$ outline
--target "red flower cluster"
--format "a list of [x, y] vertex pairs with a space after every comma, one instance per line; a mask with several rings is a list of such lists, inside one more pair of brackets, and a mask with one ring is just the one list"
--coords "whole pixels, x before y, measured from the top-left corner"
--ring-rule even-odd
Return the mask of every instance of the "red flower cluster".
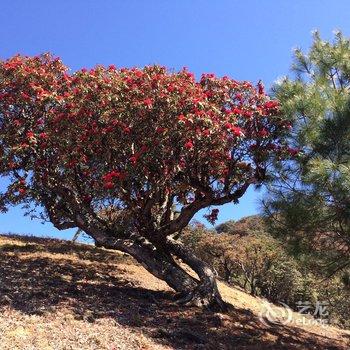
[[[248, 82], [240, 82], [227, 77], [219, 78], [212, 74], [203, 75], [198, 82], [186, 69], [176, 72], [172, 72], [161, 66], [149, 66], [142, 68], [122, 68], [98, 66], [91, 70], [84, 69], [71, 74], [61, 62], [47, 55], [34, 58], [17, 56], [7, 61], [0, 61], [0, 139], [5, 140], [2, 146], [3, 171], [13, 172], [18, 170], [31, 171], [37, 181], [27, 193], [33, 193], [39, 198], [42, 191], [50, 192], [55, 185], [65, 181], [66, 188], [78, 188], [81, 202], [104, 201], [104, 196], [113, 196], [125, 206], [142, 208], [150, 198], [157, 198], [164, 203], [162, 196], [166, 192], [169, 198], [178, 198], [188, 205], [186, 198], [220, 198], [234, 192], [241, 184], [252, 183], [267, 165], [269, 157], [279, 154], [283, 156], [297, 155], [298, 151], [287, 147], [284, 137], [290, 125], [279, 112], [278, 102], [266, 96], [261, 82], [255, 87]], [[208, 218], [214, 222], [217, 217], [218, 210], [213, 210]], [[31, 111], [24, 115], [21, 110]], [[156, 212], [162, 204], [157, 203]]]
[[25, 195], [27, 191], [26, 190], [25, 188], [21, 187], [18, 189], [19, 194], [23, 196], [24, 195]]
[[35, 137], [35, 135], [33, 131], [28, 131], [26, 135], [28, 139], [31, 139]]
[[288, 147], [287, 150], [287, 151], [290, 155], [294, 157], [295, 156], [301, 151], [297, 148]]
[[218, 218], [219, 210], [220, 209], [212, 209], [212, 210], [209, 214], [205, 214], [204, 216], [208, 221], [210, 223], [213, 225], [214, 225]]
[[145, 106], [150, 107], [148, 108], [152, 107], [153, 104], [152, 99], [148, 98], [146, 98], [143, 102]]
[[192, 149], [194, 146], [193, 142], [190, 140], [185, 143], [185, 148], [188, 149]]
[[138, 158], [135, 154], [133, 157], [132, 155], [129, 159], [131, 163], [135, 165], [137, 162]]
[[102, 176], [103, 183], [103, 187], [106, 189], [113, 189], [115, 186], [115, 180], [122, 180], [125, 178], [125, 174], [119, 171], [115, 170], [112, 171]]
[[243, 130], [239, 127], [235, 126], [228, 122], [225, 125], [226, 128], [232, 132], [234, 136], [239, 137], [244, 136]]
[[270, 110], [278, 108], [279, 104], [278, 105], [278, 101], [274, 100], [270, 100], [272, 101], [268, 101], [264, 104], [264, 108], [267, 110]]
[[182, 114], [181, 113], [178, 117], [178, 120], [182, 122], [186, 121], [186, 117]]
[[265, 137], [269, 135], [269, 132], [264, 128], [258, 132], [258, 135], [261, 137]]

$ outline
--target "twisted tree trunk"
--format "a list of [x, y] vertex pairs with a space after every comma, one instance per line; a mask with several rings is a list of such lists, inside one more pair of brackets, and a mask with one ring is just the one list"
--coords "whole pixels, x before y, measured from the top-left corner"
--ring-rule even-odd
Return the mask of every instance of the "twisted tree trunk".
[[[119, 250], [128, 253], [133, 257], [152, 274], [158, 278], [163, 280], [180, 295], [178, 303], [182, 304], [199, 306], [222, 311], [226, 308], [218, 290], [215, 276], [212, 270], [181, 243], [172, 239], [168, 238], [165, 244], [160, 247], [156, 247], [153, 243], [138, 235], [131, 235], [129, 239], [107, 239], [99, 243], [106, 248]], [[174, 258], [180, 259], [187, 265], [197, 274], [198, 278], [192, 277]]]
[[174, 254], [190, 267], [198, 276], [199, 280], [197, 286], [185, 297], [185, 301], [198, 306], [204, 306], [213, 309], [224, 310], [226, 309], [226, 305], [223, 300], [218, 289], [215, 275], [212, 269], [205, 263], [197, 257], [185, 246], [180, 242], [168, 237], [167, 242], [170, 252]]

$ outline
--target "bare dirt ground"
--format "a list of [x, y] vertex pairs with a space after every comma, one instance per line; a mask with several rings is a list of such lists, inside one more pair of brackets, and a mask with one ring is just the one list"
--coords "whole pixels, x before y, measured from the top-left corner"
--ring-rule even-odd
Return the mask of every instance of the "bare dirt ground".
[[260, 317], [265, 301], [251, 296], [239, 290], [220, 283], [220, 289], [224, 298], [231, 305], [227, 314], [220, 314], [189, 307], [178, 307], [173, 300], [174, 294], [164, 283], [151, 275], [131, 258], [126, 255], [86, 245], [51, 239], [15, 236], [0, 236], [0, 350], [63, 350], [172, 349], [249, 349], [253, 350], [278, 349], [314, 349], [321, 350], [350, 349], [350, 332], [327, 326], [316, 325], [311, 319], [305, 324], [303, 316], [294, 312], [287, 324], [283, 321], [286, 309], [268, 304], [280, 319], [280, 323], [262, 323]]

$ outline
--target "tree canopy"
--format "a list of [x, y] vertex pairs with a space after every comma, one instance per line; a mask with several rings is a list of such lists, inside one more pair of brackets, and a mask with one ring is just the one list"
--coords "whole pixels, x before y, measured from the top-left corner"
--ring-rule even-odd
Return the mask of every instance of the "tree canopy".
[[[102, 245], [130, 251], [130, 246], [139, 248], [146, 241], [153, 246], [151, 254], [154, 261], [154, 249], [169, 250], [190, 264], [194, 261], [178, 242], [170, 241], [171, 236], [186, 226], [197, 211], [206, 207], [238, 201], [250, 185], [263, 183], [272, 155], [283, 157], [294, 153], [284, 140], [291, 126], [289, 121], [280, 114], [278, 102], [266, 96], [262, 83], [255, 87], [249, 82], [239, 82], [227, 77], [218, 78], [211, 74], [203, 74], [199, 81], [186, 69], [174, 73], [161, 66], [149, 66], [142, 68], [122, 68], [98, 66], [90, 70], [83, 69], [71, 74], [61, 60], [46, 54], [35, 57], [15, 56], [0, 63], [0, 154], [1, 158], [0, 173], [12, 181], [1, 197], [1, 206], [4, 211], [9, 205], [23, 203], [30, 207], [33, 202], [42, 209], [42, 217], [48, 219], [59, 229], [78, 227], [90, 235]], [[128, 213], [125, 217], [128, 229], [120, 230], [120, 215], [112, 215], [117, 209]], [[167, 255], [167, 263], [174, 269], [175, 262]], [[215, 221], [217, 209], [207, 219]], [[180, 214], [173, 216], [174, 205]]]

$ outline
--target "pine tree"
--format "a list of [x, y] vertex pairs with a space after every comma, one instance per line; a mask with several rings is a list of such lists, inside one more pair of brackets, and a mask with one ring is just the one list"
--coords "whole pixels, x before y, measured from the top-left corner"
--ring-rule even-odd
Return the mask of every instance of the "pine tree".
[[318, 32], [314, 32], [312, 45], [308, 53], [304, 53], [299, 49], [295, 50], [292, 70], [295, 75], [291, 78], [285, 77], [277, 82], [273, 88], [274, 95], [280, 100], [283, 112], [294, 121], [290, 142], [293, 151], [297, 156], [293, 159], [276, 165], [276, 175], [269, 189], [270, 197], [264, 204], [275, 232], [282, 233], [288, 238], [296, 252], [301, 253], [306, 249], [318, 252], [331, 262], [329, 266], [332, 272], [345, 268], [350, 265], [350, 105], [349, 101], [350, 73], [350, 40], [344, 37], [341, 32], [336, 32], [333, 42], [323, 41]]

